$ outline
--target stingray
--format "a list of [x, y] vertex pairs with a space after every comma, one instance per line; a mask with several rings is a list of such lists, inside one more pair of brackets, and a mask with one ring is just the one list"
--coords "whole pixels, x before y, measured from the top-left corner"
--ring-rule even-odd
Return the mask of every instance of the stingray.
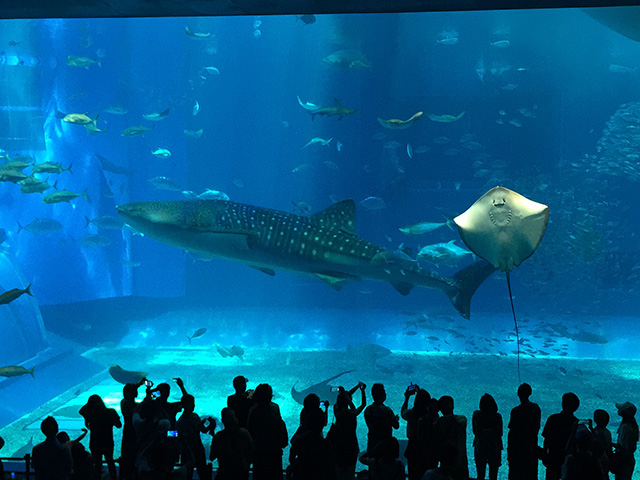
[[516, 333], [518, 356], [518, 377], [520, 382], [520, 369], [519, 365], [520, 349], [519, 333], [510, 284], [510, 272], [534, 253], [543, 237], [549, 217], [549, 209], [546, 205], [535, 202], [509, 189], [498, 186], [490, 190], [476, 201], [469, 209], [454, 219], [463, 241], [472, 252], [488, 261], [496, 268], [506, 273], [507, 284], [510, 298]]
[[353, 372], [353, 370], [349, 370], [338, 374], [313, 385], [301, 391], [296, 390], [297, 381], [292, 387], [291, 392], [292, 396], [297, 403], [302, 404], [306, 396], [312, 393], [316, 394], [322, 400], [326, 400], [330, 401], [331, 405], [335, 404], [339, 392], [329, 385], [329, 382], [345, 374]]

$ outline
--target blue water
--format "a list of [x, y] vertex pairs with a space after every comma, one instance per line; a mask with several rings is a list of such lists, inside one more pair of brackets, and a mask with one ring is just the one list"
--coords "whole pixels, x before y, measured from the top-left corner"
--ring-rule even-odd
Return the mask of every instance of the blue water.
[[[3, 246], [15, 277], [31, 284], [35, 300], [23, 296], [15, 302], [35, 302], [43, 308], [44, 328], [37, 316], [25, 321], [20, 336], [10, 332], [0, 340], [29, 339], [34, 350], [41, 350], [46, 329], [78, 343], [74, 354], [103, 343], [128, 347], [184, 347], [186, 335], [206, 325], [206, 344], [241, 345], [249, 349], [273, 347], [287, 351], [344, 350], [349, 343], [366, 342], [405, 352], [460, 352], [513, 358], [515, 344], [505, 276], [496, 272], [473, 297], [471, 322], [461, 319], [441, 291], [416, 288], [405, 298], [385, 284], [368, 281], [348, 285], [338, 293], [317, 279], [279, 271], [274, 278], [236, 263], [201, 259], [125, 229], [100, 231], [84, 219], [116, 214], [115, 206], [127, 202], [186, 198], [181, 191], [158, 190], [148, 179], [167, 176], [194, 195], [210, 189], [226, 193], [233, 201], [291, 212], [302, 201], [313, 214], [344, 198], [355, 200], [357, 235], [393, 251], [402, 245], [414, 254], [425, 245], [453, 240], [463, 246], [457, 232], [444, 227], [424, 237], [407, 237], [398, 229], [422, 221], [439, 222], [457, 215], [493, 186], [501, 184], [550, 207], [550, 222], [538, 251], [511, 274], [516, 309], [523, 320], [521, 333], [532, 346], [526, 354], [534, 357], [632, 359], [638, 356], [627, 337], [634, 333], [638, 301], [638, 226], [635, 127], [640, 128], [640, 115], [623, 115], [622, 105], [638, 100], [640, 46], [576, 10], [548, 10], [387, 15], [318, 16], [315, 24], [305, 25], [294, 16], [214, 18], [45, 20], [2, 21], [0, 32], [0, 116], [4, 122], [1, 147], [10, 156], [31, 155], [38, 164], [53, 160], [73, 170], [39, 177], [89, 197], [51, 205], [42, 203], [43, 194], [21, 194], [19, 184], [0, 182], [0, 226], [8, 235]], [[335, 99], [358, 112], [344, 117], [312, 117], [297, 102], [332, 105]], [[341, 69], [326, 65], [323, 59], [344, 49], [358, 51], [367, 61]], [[87, 113], [102, 131], [91, 136], [82, 126], [63, 122], [58, 113]], [[38, 235], [17, 229], [41, 217], [61, 222], [62, 230]], [[420, 110], [426, 113], [407, 130], [385, 130], [377, 119], [407, 119]], [[1, 348], [0, 364], [20, 363], [33, 356]], [[89, 233], [104, 235], [112, 244], [88, 248], [79, 240]], [[455, 267], [422, 265], [446, 277], [471, 262], [470, 257]], [[70, 54], [101, 62], [84, 68], [66, 65]], [[131, 172], [128, 176], [105, 171], [97, 155]], [[138, 124], [152, 129], [141, 137], [124, 137], [120, 132]], [[446, 124], [428, 119], [428, 114], [460, 115], [460, 119]], [[384, 200], [384, 208], [371, 210], [360, 203], [369, 196]], [[127, 297], [157, 297], [158, 304], [124, 303]], [[142, 116], [168, 110], [170, 115], [155, 123]], [[172, 157], [160, 160], [150, 153], [159, 148], [169, 149]], [[306, 145], [313, 137], [332, 139], [328, 146]], [[544, 345], [549, 334], [560, 348], [554, 352]], [[416, 322], [422, 318], [438, 324], [436, 330]], [[185, 29], [207, 35], [203, 40], [187, 35]], [[108, 113], [115, 106], [125, 108], [127, 114]], [[183, 133], [203, 129], [199, 139]], [[281, 378], [283, 392], [293, 379]], [[17, 119], [31, 114], [30, 126]]]

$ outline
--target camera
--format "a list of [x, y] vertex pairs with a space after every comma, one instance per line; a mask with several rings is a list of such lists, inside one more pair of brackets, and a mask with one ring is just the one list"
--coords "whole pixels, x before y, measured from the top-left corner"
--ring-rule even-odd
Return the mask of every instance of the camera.
[[330, 386], [330, 392], [338, 392], [340, 391], [340, 387], [336, 387], [332, 386], [331, 388]]
[[175, 430], [168, 430], [167, 433], [167, 437], [176, 437], [178, 436], [178, 432]]
[[416, 389], [416, 385], [412, 383], [410, 383], [410, 384], [407, 388], [408, 391], [414, 391]]
[[152, 393], [152, 397], [155, 399], [159, 398], [160, 396], [160, 392], [158, 391], [153, 391]]
[[329, 401], [323, 400], [325, 401], [321, 401], [321, 404], [326, 407], [330, 406], [329, 405]]

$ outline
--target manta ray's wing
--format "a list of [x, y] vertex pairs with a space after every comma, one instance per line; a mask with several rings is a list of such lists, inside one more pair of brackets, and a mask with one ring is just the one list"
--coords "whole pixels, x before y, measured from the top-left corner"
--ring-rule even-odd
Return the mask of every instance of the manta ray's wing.
[[510, 271], [534, 253], [544, 234], [549, 216], [549, 209], [546, 205], [532, 201], [521, 195], [504, 187], [495, 187], [482, 196], [466, 211], [454, 219], [462, 239], [469, 249], [492, 264], [496, 268], [506, 272]]

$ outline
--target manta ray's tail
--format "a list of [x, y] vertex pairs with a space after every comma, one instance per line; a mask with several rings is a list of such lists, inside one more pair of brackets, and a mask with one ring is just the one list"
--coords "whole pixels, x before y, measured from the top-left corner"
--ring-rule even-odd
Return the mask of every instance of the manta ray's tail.
[[452, 289], [446, 292], [453, 305], [464, 318], [470, 319], [470, 307], [471, 299], [477, 289], [496, 269], [489, 263], [483, 260], [480, 260], [458, 271], [453, 277], [455, 285]]

